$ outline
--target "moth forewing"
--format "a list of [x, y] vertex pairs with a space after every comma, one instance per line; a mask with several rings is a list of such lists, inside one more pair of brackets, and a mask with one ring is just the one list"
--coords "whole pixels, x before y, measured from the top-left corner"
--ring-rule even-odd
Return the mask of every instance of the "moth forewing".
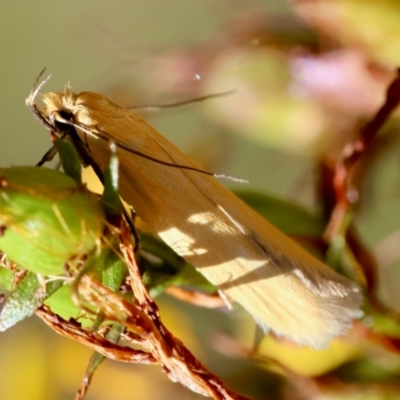
[[298, 343], [318, 348], [326, 346], [333, 338], [347, 332], [354, 318], [360, 317], [361, 293], [357, 285], [332, 270], [307, 252], [260, 216], [211, 176], [184, 168], [172, 168], [134, 154], [140, 153], [163, 162], [200, 169], [198, 165], [161, 135], [137, 114], [112, 102], [100, 94], [85, 92], [75, 94], [67, 87], [64, 92], [44, 94], [43, 98], [45, 107], [42, 116], [57, 129], [66, 123], [74, 127], [96, 170], [104, 170], [110, 153], [107, 138], [117, 144], [120, 163], [120, 192], [124, 200], [134, 207], [137, 214], [172, 248], [200, 271], [211, 282], [244, 307], [263, 327]]

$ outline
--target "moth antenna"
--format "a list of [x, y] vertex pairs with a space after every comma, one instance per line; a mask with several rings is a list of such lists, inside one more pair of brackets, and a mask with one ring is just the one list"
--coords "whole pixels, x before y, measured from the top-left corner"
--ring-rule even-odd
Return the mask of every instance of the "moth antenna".
[[42, 87], [46, 84], [51, 77], [51, 74], [47, 76], [44, 80], [40, 82], [40, 80], [42, 77], [46, 69], [46, 67], [44, 67], [36, 78], [32, 88], [29, 96], [27, 100], [35, 101], [33, 100], [36, 98], [37, 94]]
[[35, 80], [30, 93], [28, 97], [25, 102], [27, 106], [30, 110], [36, 119], [46, 128], [50, 130], [54, 130], [54, 126], [44, 117], [42, 112], [40, 111], [35, 102], [35, 98], [42, 87], [48, 82], [51, 77], [51, 74], [44, 79], [40, 82], [41, 79], [47, 67], [44, 67]]
[[233, 308], [232, 303], [228, 297], [222, 290], [218, 290], [218, 293], [220, 297], [223, 301], [228, 310], [233, 310]]
[[200, 102], [211, 99], [226, 96], [232, 94], [237, 90], [230, 90], [230, 91], [219, 93], [207, 95], [192, 99], [168, 104], [148, 105], [137, 106], [133, 106], [127, 107], [127, 109], [137, 111], [159, 111], [160, 109], [164, 109], [169, 108], [178, 107], [193, 103]]
[[111, 139], [107, 132], [100, 131], [94, 132], [90, 129], [86, 127], [82, 124], [75, 124], [75, 123], [59, 117], [58, 121], [69, 125], [74, 127], [75, 129], [79, 129], [87, 134], [92, 137], [103, 140], [107, 142], [112, 142], [118, 147], [126, 151], [141, 157], [157, 163], [163, 165], [176, 168], [189, 170], [200, 173], [217, 178], [225, 179], [237, 182], [244, 183], [248, 183], [248, 181], [243, 179], [232, 177], [228, 175], [221, 174], [217, 174], [210, 172], [197, 168], [189, 166], [176, 164], [160, 160], [135, 150], [114, 139], [115, 138]]
[[[228, 175], [221, 174], [217, 174], [210, 172], [197, 168], [185, 165], [182, 165], [160, 160], [135, 150], [130, 147], [125, 145], [114, 139], [112, 139], [116, 146], [131, 153], [141, 157], [165, 166], [182, 169], [189, 170], [200, 173], [217, 178], [227, 179], [232, 181], [244, 183], [248, 183], [248, 181], [238, 178], [232, 177]], [[76, 128], [78, 128], [89, 134], [98, 138], [106, 141], [110, 141], [109, 135], [105, 132], [98, 132], [94, 133], [89, 129], [73, 123], [68, 121], [68, 123]]]
[[235, 177], [223, 174], [211, 174], [217, 179], [226, 179], [235, 182], [242, 183], [246, 184], [250, 182], [249, 181], [245, 179]]
[[[225, 179], [242, 183], [248, 183], [248, 181], [243, 179], [238, 178], [223, 174], [217, 174], [193, 167], [171, 163], [157, 159], [137, 151], [117, 141], [113, 140], [118, 147], [138, 156], [163, 165], [176, 168], [189, 170], [200, 173], [220, 179]], [[39, 91], [48, 81], [51, 77], [51, 74], [39, 83], [40, 80], [46, 68], [46, 66], [39, 74], [35, 81], [29, 96], [26, 100], [26, 104], [38, 121], [49, 130], [54, 130], [54, 126], [45, 118], [35, 103], [35, 99]], [[76, 129], [78, 129], [95, 138], [99, 138], [106, 141], [110, 141], [109, 135], [105, 132], [98, 132], [94, 133], [91, 129], [87, 128], [81, 124], [76, 124], [63, 118], [59, 118], [59, 122], [72, 126]], [[154, 106], [153, 110], [161, 108], [166, 108], [188, 104], [193, 102], [197, 102], [212, 98], [224, 96], [234, 92], [232, 89], [231, 91], [227, 92], [203, 96], [198, 98], [184, 101], [167, 105]], [[46, 162], [51, 160], [57, 152], [54, 148], [50, 148], [42, 158], [37, 165], [40, 166]], [[144, 105], [142, 109], [147, 108]]]

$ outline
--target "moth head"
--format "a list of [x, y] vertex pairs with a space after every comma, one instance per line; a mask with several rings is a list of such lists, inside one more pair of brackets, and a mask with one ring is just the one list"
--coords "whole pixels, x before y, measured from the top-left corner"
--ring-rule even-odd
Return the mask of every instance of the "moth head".
[[63, 92], [53, 93], [47, 93], [43, 95], [44, 110], [44, 114], [48, 120], [57, 130], [57, 131], [64, 132], [71, 129], [71, 125], [75, 123], [76, 105], [76, 95], [72, 92], [68, 86], [67, 86]]

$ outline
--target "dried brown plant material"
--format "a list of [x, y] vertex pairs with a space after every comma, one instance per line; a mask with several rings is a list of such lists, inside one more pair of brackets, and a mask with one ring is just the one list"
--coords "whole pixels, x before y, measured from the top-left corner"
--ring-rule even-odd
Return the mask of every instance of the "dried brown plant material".
[[218, 308], [227, 306], [224, 300], [218, 293], [205, 293], [194, 290], [187, 289], [177, 286], [171, 286], [166, 289], [166, 293], [182, 301], [195, 305], [202, 307], [209, 308]]
[[[120, 231], [121, 249], [130, 273], [130, 281], [135, 297], [133, 301], [126, 300], [119, 294], [113, 292], [88, 275], [84, 275], [76, 280], [74, 285], [76, 292], [75, 298], [83, 309], [87, 304], [94, 305], [105, 320], [118, 322], [123, 324], [125, 328], [122, 338], [126, 342], [135, 346], [139, 345], [142, 349], [135, 349], [108, 341], [104, 336], [104, 331], [97, 331], [89, 332], [83, 329], [77, 321], [65, 321], [50, 311], [46, 306], [42, 306], [37, 312], [38, 316], [48, 325], [59, 334], [77, 341], [89, 347], [108, 358], [118, 361], [145, 364], [158, 364], [173, 382], [178, 382], [195, 392], [219, 400], [245, 400], [246, 398], [227, 389], [221, 380], [205, 368], [193, 355], [180, 340], [175, 337], [162, 323], [156, 303], [152, 300], [142, 281], [136, 262], [129, 229], [123, 225]], [[89, 387], [85, 380], [75, 400], [81, 400]]]
[[325, 233], [325, 237], [329, 241], [334, 237], [342, 225], [344, 216], [349, 209], [351, 203], [358, 199], [358, 193], [355, 188], [350, 186], [349, 177], [350, 172], [362, 155], [368, 151], [368, 146], [390, 116], [400, 103], [400, 72], [399, 70], [396, 77], [387, 90], [385, 102], [372, 119], [366, 124], [362, 128], [354, 141], [345, 145], [342, 151], [341, 156], [336, 165], [333, 180], [333, 185], [336, 199], [336, 203], [328, 226]]

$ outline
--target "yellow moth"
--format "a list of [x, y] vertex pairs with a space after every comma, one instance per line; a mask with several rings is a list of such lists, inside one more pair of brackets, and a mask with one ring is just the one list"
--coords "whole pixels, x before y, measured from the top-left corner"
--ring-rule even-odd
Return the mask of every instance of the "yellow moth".
[[[353, 319], [360, 317], [361, 293], [357, 285], [332, 270], [302, 248], [250, 208], [212, 176], [199, 172], [202, 168], [167, 140], [136, 113], [116, 104], [101, 94], [86, 92], [75, 94], [67, 87], [60, 93], [48, 93], [43, 96], [44, 110], [39, 109], [34, 100], [37, 93], [46, 80], [41, 85], [36, 84], [26, 102], [34, 114], [47, 128], [58, 134], [67, 134], [98, 173], [106, 168], [110, 154], [110, 140], [117, 145], [120, 164], [120, 193], [123, 198], [163, 241], [194, 266], [212, 283], [217, 286], [230, 298], [242, 305], [266, 331], [271, 330], [277, 335], [286, 337], [297, 343], [319, 348], [326, 346], [333, 338], [346, 333], [351, 326]], [[184, 166], [176, 169], [167, 165]]]

